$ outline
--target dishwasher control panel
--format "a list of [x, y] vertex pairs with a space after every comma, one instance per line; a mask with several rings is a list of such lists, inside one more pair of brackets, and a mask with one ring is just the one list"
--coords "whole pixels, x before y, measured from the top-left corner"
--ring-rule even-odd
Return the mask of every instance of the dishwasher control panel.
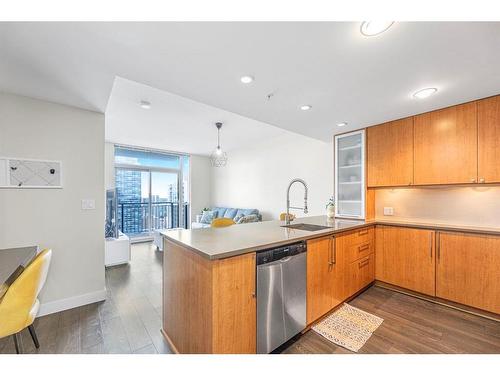
[[257, 260], [256, 258], [257, 265], [273, 262], [289, 256], [293, 256], [301, 253], [306, 251], [307, 247], [305, 241], [299, 242], [288, 245], [279, 247], [272, 249], [264, 250], [257, 253]]

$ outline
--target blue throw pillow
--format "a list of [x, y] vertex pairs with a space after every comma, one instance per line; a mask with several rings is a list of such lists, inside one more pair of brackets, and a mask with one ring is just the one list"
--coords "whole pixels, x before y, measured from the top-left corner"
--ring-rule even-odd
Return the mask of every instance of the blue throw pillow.
[[224, 218], [229, 218], [234, 219], [237, 213], [237, 209], [233, 208], [228, 208], [225, 213], [224, 216]]
[[201, 223], [206, 224], [211, 224], [213, 220], [216, 216], [216, 212], [212, 211], [203, 211], [202, 217], [200, 221]]
[[224, 217], [225, 211], [226, 213], [227, 208], [221, 207], [217, 207], [213, 208], [213, 210], [216, 214], [215, 218], [216, 217], [220, 218]]

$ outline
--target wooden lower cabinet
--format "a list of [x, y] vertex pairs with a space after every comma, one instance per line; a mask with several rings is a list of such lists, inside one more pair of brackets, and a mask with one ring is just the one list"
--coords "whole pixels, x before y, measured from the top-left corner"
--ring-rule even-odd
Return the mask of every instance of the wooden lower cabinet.
[[500, 314], [500, 236], [493, 236], [459, 233], [439, 232], [438, 237], [436, 287], [436, 295], [441, 298], [488, 311]]
[[376, 241], [376, 254], [375, 279], [381, 281], [435, 297], [435, 232], [431, 230], [400, 227], [384, 226], [377, 226], [375, 235]]
[[212, 347], [213, 353], [256, 353], [256, 254], [250, 253], [234, 257], [213, 261], [212, 287], [213, 291], [212, 312], [213, 336]]
[[307, 325], [315, 321], [356, 293], [374, 280], [375, 263], [374, 258], [374, 227], [348, 232], [342, 235], [323, 237], [307, 241]]
[[374, 281], [375, 277], [375, 260], [374, 253], [372, 253], [364, 257], [349, 264], [346, 270], [346, 275], [345, 286], [347, 295], [351, 296], [355, 294], [367, 286]]
[[177, 244], [164, 239], [163, 280], [163, 324], [162, 331], [177, 353], [241, 353], [256, 354], [256, 306], [255, 291], [256, 269], [256, 253], [251, 253], [219, 260], [209, 260]]
[[307, 278], [306, 307], [307, 324], [310, 324], [331, 310], [345, 299], [344, 284], [344, 257], [342, 253], [337, 251], [335, 244], [335, 239], [332, 235], [307, 241]]
[[344, 259], [345, 263], [344, 270], [345, 274], [344, 281], [344, 295], [347, 299], [374, 281], [375, 266], [374, 251], [374, 227], [349, 232], [341, 235], [336, 238], [336, 244], [338, 252], [345, 254]]

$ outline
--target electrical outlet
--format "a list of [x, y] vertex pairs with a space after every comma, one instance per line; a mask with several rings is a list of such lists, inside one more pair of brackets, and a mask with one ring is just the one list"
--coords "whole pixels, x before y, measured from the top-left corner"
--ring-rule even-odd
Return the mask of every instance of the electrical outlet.
[[81, 209], [84, 210], [94, 210], [95, 208], [95, 200], [93, 199], [82, 199], [81, 202]]
[[392, 207], [384, 207], [384, 215], [387, 216], [393, 216], [394, 214], [394, 208]]

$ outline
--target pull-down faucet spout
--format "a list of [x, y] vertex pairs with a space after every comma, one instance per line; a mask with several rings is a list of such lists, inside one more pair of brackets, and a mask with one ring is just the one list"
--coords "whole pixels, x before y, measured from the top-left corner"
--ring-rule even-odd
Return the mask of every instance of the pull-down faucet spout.
[[[296, 178], [291, 181], [288, 186], [287, 190], [286, 205], [287, 210], [286, 208], [285, 224], [288, 225], [290, 224], [290, 217], [289, 212], [290, 208], [303, 210], [304, 214], [308, 212], [307, 200], [308, 194], [308, 188], [306, 183], [303, 179]], [[304, 187], [304, 207], [291, 207], [290, 204], [290, 189], [292, 185], [297, 182], [301, 183]]]

